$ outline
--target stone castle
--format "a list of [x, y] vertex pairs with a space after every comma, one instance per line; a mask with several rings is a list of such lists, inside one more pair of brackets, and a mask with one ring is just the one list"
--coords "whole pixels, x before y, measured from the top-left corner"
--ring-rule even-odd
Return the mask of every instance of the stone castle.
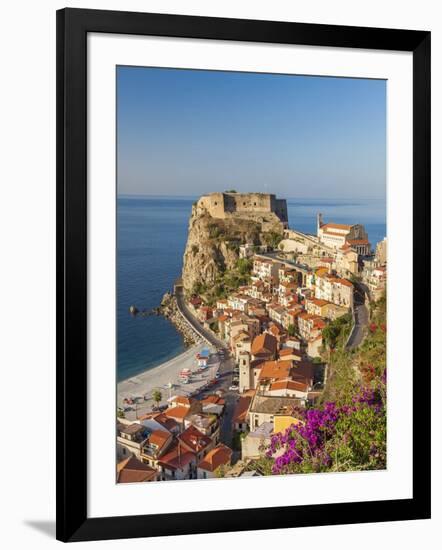
[[288, 228], [288, 223], [287, 204], [285, 199], [277, 199], [274, 194], [262, 193], [253, 193], [217, 192], [202, 196], [198, 201], [196, 205], [196, 214], [200, 215], [207, 211], [213, 218], [226, 219], [237, 217], [253, 219], [267, 215], [275, 216], [282, 223], [284, 228]]

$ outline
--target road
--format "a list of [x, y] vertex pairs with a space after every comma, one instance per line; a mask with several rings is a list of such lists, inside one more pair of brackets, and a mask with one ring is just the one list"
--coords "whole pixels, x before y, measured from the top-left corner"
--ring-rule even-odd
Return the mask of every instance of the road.
[[189, 324], [198, 332], [205, 337], [206, 340], [212, 345], [219, 349], [227, 349], [227, 346], [225, 342], [215, 336], [212, 331], [209, 330], [202, 326], [198, 319], [194, 316], [188, 307], [185, 301], [182, 289], [177, 289], [175, 294], [178, 308], [181, 312]]
[[362, 285], [355, 283], [354, 300], [354, 310], [355, 324], [347, 344], [347, 349], [353, 349], [359, 346], [364, 338], [366, 326], [367, 326], [369, 318], [368, 310], [365, 304], [365, 291]]
[[186, 304], [183, 293], [181, 289], [176, 289], [176, 299], [178, 308], [181, 312], [189, 324], [198, 332], [205, 337], [205, 339], [218, 349], [224, 350], [225, 358], [221, 360], [219, 369], [220, 377], [215, 385], [201, 394], [201, 396], [207, 395], [216, 391], [222, 390], [225, 401], [225, 407], [220, 432], [220, 438], [221, 442], [230, 447], [232, 446], [233, 426], [232, 422], [234, 410], [239, 396], [238, 392], [234, 392], [228, 389], [232, 385], [233, 379], [234, 360], [231, 357], [225, 342], [215, 336], [213, 332], [203, 327], [199, 321], [192, 313]]

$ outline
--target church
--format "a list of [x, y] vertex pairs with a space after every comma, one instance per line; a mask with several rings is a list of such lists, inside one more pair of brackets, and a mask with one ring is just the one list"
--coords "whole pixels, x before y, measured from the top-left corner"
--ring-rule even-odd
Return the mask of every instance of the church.
[[319, 242], [327, 246], [336, 250], [350, 248], [362, 256], [370, 255], [371, 250], [371, 246], [368, 240], [368, 236], [363, 225], [359, 224], [347, 225], [348, 224], [323, 223], [322, 213], [317, 214], [317, 235]]

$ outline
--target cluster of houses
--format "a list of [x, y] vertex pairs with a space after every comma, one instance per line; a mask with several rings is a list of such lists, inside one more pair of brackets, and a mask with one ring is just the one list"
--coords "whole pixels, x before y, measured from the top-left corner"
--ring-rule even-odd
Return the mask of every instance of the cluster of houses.
[[328, 265], [301, 271], [288, 263], [256, 254], [252, 257], [253, 265], [249, 284], [241, 287], [233, 294], [224, 299], [219, 299], [213, 307], [204, 304], [200, 296], [193, 296], [189, 305], [200, 322], [208, 328], [216, 328], [217, 336], [226, 343], [235, 362], [239, 395], [233, 415], [233, 432], [240, 433], [242, 464], [259, 457], [272, 434], [298, 421], [299, 410], [317, 399], [320, 394], [322, 366], [315, 358], [319, 357], [322, 344], [322, 332], [329, 322], [349, 312], [353, 305], [353, 284], [348, 280], [337, 276]]
[[[319, 215], [317, 240], [329, 255], [323, 253], [313, 267], [279, 259], [256, 250], [244, 251], [244, 257], [251, 257], [253, 265], [249, 283], [213, 305], [207, 305], [200, 296], [192, 296], [189, 307], [197, 319], [226, 343], [234, 362], [237, 385], [232, 388], [239, 392], [232, 418], [231, 432], [240, 444], [240, 462], [231, 448], [220, 441], [220, 429], [226, 405], [221, 392], [201, 399], [179, 396], [169, 399], [167, 410], [146, 415], [133, 422], [118, 418], [117, 433], [118, 482], [184, 479], [204, 479], [214, 477], [222, 469], [225, 476], [260, 475], [246, 466], [261, 456], [272, 435], [299, 421], [299, 411], [318, 400], [323, 386], [323, 367], [320, 360], [323, 343], [323, 332], [329, 323], [353, 310], [354, 284], [341, 273], [362, 273], [362, 279], [375, 301], [386, 289], [386, 240], [378, 244], [375, 256], [369, 256], [370, 246], [363, 225], [324, 224]], [[336, 265], [346, 265], [345, 269], [336, 269]], [[201, 364], [207, 359], [201, 356]]]
[[225, 407], [225, 400], [216, 394], [200, 399], [178, 395], [169, 399], [168, 408], [161, 412], [155, 412], [143, 415], [135, 421], [130, 421], [123, 418], [117, 420], [117, 482], [135, 482], [192, 479], [207, 479], [215, 476], [217, 468], [231, 466], [232, 450], [220, 442], [220, 426]]
[[218, 300], [215, 307], [204, 306], [199, 296], [191, 299], [191, 307], [201, 323], [211, 328], [216, 324], [218, 336], [227, 343], [238, 364], [250, 363], [253, 367], [255, 357], [252, 349], [263, 335], [267, 334], [272, 337], [280, 348], [302, 349], [305, 356], [310, 358], [319, 357], [319, 350], [322, 344], [322, 331], [329, 321], [334, 320], [350, 311], [353, 306], [353, 285], [350, 281], [335, 274], [327, 267], [321, 267], [303, 273], [286, 263], [273, 259], [255, 255], [253, 259], [253, 268], [249, 285], [243, 286], [227, 298]]

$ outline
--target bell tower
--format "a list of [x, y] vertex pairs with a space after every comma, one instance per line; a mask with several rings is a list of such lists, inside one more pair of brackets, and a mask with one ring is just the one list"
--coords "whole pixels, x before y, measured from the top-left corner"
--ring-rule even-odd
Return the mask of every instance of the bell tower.
[[250, 353], [246, 351], [240, 353], [239, 358], [239, 392], [241, 393], [251, 388], [252, 386], [251, 382], [250, 365]]
[[323, 224], [323, 222], [322, 213], [318, 213], [317, 216], [317, 236], [319, 236], [319, 231]]

